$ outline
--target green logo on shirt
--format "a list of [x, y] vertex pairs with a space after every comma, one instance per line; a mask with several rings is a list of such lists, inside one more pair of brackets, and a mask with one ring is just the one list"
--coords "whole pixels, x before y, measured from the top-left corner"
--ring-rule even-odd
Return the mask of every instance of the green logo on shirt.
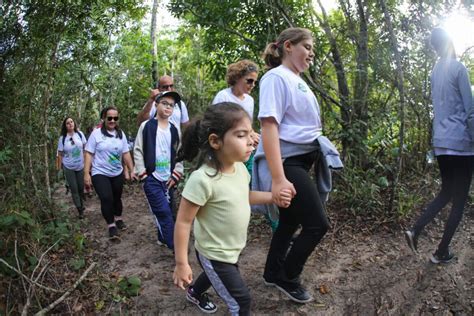
[[120, 158], [120, 154], [116, 153], [114, 154], [109, 155], [109, 160], [107, 161], [111, 164], [119, 164], [121, 163]]
[[305, 85], [302, 83], [298, 83], [298, 89], [303, 92], [306, 93], [307, 91], [307, 89], [306, 85]]

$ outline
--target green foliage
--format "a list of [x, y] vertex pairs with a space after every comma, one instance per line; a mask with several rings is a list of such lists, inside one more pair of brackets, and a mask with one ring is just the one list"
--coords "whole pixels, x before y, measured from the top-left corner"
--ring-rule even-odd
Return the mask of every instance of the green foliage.
[[129, 276], [131, 277], [127, 277], [119, 278], [119, 279], [117, 283], [121, 293], [127, 297], [138, 296], [140, 291], [141, 285], [141, 279], [135, 276]]

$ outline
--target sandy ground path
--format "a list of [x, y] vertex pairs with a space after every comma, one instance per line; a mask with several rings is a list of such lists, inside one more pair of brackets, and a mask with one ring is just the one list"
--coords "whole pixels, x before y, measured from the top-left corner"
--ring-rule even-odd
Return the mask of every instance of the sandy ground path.
[[[401, 229], [381, 229], [375, 234], [369, 234], [362, 227], [357, 234], [350, 223], [336, 224], [308, 261], [302, 277], [304, 284], [316, 298], [313, 302], [303, 305], [291, 302], [275, 288], [264, 286], [261, 277], [271, 236], [271, 230], [260, 216], [253, 216], [249, 232], [248, 245], [241, 255], [240, 268], [253, 296], [252, 312], [257, 315], [473, 315], [474, 299], [474, 217], [472, 208], [467, 210], [452, 244], [458, 258], [450, 265], [433, 265], [427, 261], [441, 235], [446, 212], [440, 215], [441, 219], [430, 225], [425, 235], [421, 237], [419, 244], [420, 254], [415, 255], [406, 246]], [[195, 315], [201, 314], [196, 307], [186, 301], [183, 291], [176, 289], [172, 283], [172, 272], [174, 268], [174, 258], [170, 250], [156, 244], [156, 228], [141, 187], [137, 184], [128, 186], [124, 189], [124, 219], [129, 228], [121, 234], [121, 242], [108, 241], [106, 225], [100, 213], [100, 206], [97, 196], [86, 201], [86, 218], [81, 223], [81, 230], [87, 238], [92, 249], [92, 258], [99, 263], [99, 267], [104, 274], [111, 276], [138, 276], [142, 282], [142, 288], [139, 296], [132, 298], [132, 307], [113, 302], [103, 313]], [[219, 307], [217, 315], [227, 315], [227, 308], [211, 289], [210, 295]], [[190, 257], [195, 277], [201, 272], [192, 250]], [[63, 194], [66, 203], [71, 197]]]

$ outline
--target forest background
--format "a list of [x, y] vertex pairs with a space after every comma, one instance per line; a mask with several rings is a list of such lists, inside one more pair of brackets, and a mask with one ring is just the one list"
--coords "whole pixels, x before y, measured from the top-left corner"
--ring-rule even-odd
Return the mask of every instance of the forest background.
[[[193, 1], [173, 0], [165, 2], [119, 1], [62, 0], [58, 1], [0, 1], [0, 121], [0, 259], [1, 288], [16, 287], [20, 296], [27, 298], [28, 288], [18, 276], [21, 270], [37, 276], [44, 251], [66, 247], [80, 269], [86, 264], [75, 256], [82, 251], [83, 238], [51, 198], [61, 179], [53, 167], [61, 122], [68, 115], [76, 119], [83, 131], [97, 123], [101, 108], [112, 104], [119, 108], [122, 128], [132, 137], [138, 129], [136, 118], [158, 76], [165, 74], [173, 76], [178, 91], [186, 102], [191, 117], [197, 116], [226, 84], [224, 78], [227, 65], [243, 58], [251, 59], [264, 68], [260, 55], [266, 44], [275, 40], [280, 31], [291, 26], [308, 27], [315, 36], [315, 61], [304, 77], [316, 95], [321, 108], [325, 134], [336, 143], [344, 159], [344, 171], [336, 175], [329, 208], [354, 224], [375, 228], [382, 223], [399, 225], [427, 200], [425, 188], [436, 188], [436, 184], [427, 181], [425, 175], [436, 170], [426, 157], [429, 151], [432, 113], [429, 77], [436, 58], [429, 45], [428, 37], [431, 29], [446, 22], [449, 16], [457, 22], [456, 36], [468, 38], [472, 32], [474, 5], [472, 1], [339, 0], [333, 2], [330, 9], [320, 0]], [[456, 52], [474, 78], [474, 50], [472, 42]], [[163, 14], [156, 33], [156, 56], [150, 36], [150, 15], [153, 6]], [[258, 112], [258, 85], [253, 94]], [[167, 26], [167, 22], [177, 18], [180, 23]], [[20, 307], [13, 305], [9, 309], [18, 311]], [[8, 309], [2, 302], [0, 311]]]

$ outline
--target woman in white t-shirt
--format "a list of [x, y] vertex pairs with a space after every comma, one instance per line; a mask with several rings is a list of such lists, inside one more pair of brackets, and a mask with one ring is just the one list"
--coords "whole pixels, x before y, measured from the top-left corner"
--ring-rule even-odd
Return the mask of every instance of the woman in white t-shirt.
[[[308, 258], [330, 226], [316, 185], [310, 176], [310, 169], [314, 166], [315, 174], [319, 173], [317, 161], [322, 158], [318, 138], [322, 133], [322, 129], [319, 106], [314, 94], [301, 77], [301, 73], [307, 70], [312, 63], [314, 55], [312, 34], [309, 30], [301, 28], [290, 28], [283, 31], [275, 42], [268, 44], [263, 56], [269, 71], [260, 79], [259, 113], [258, 117], [261, 122], [262, 140], [256, 154], [257, 159], [263, 150], [271, 176], [271, 189], [274, 199], [279, 207], [279, 224], [273, 235], [265, 267], [264, 278], [266, 284], [275, 286], [291, 299], [299, 303], [310, 302], [312, 298], [308, 291], [301, 286], [300, 275]], [[294, 196], [290, 206], [286, 209], [277, 194], [282, 190], [291, 190]], [[290, 250], [291, 237], [301, 225], [302, 229]]]
[[83, 218], [84, 208], [83, 200], [84, 184], [84, 152], [83, 152], [86, 142], [86, 138], [82, 132], [78, 130], [74, 120], [70, 117], [68, 117], [62, 122], [61, 135], [58, 142], [57, 152], [58, 154], [58, 167], [63, 169], [67, 184], [71, 191], [72, 198], [79, 214], [79, 218]]
[[[226, 102], [230, 102], [238, 104], [246, 111], [253, 122], [254, 112], [254, 99], [250, 94], [257, 82], [259, 67], [253, 62], [249, 60], [241, 60], [228, 66], [226, 76], [226, 81], [229, 87], [218, 92], [214, 98], [212, 104], [214, 105]], [[260, 135], [254, 131], [252, 135], [254, 148], [257, 146], [260, 140]], [[253, 153], [248, 161], [244, 164], [251, 175], [252, 169]]]
[[[122, 204], [121, 197], [124, 183], [124, 179], [136, 178], [133, 172], [133, 165], [125, 133], [119, 128], [118, 121], [119, 120], [118, 111], [115, 107], [107, 107], [104, 112], [104, 121], [101, 128], [95, 129], [90, 136], [85, 149], [84, 182], [87, 188], [93, 184], [101, 202], [101, 212], [108, 225], [109, 237], [112, 239], [118, 239], [118, 229], [123, 230], [127, 228], [122, 219]], [[124, 172], [122, 160], [128, 168], [129, 172]]]

